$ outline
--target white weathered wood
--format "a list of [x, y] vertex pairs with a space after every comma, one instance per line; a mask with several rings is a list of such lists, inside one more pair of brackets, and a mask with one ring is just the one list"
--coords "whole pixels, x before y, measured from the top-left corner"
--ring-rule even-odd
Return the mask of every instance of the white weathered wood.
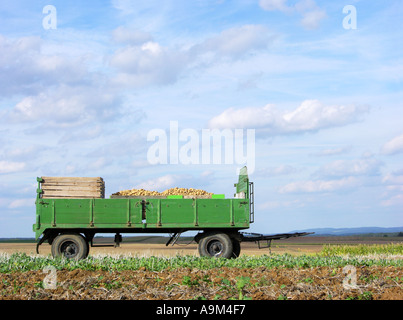
[[80, 191], [65, 191], [43, 190], [43, 195], [46, 196], [81, 196], [98, 197], [103, 193], [101, 192], [94, 192], [86, 191], [88, 192]]
[[94, 183], [88, 182], [48, 182], [46, 183], [41, 183], [41, 186], [83, 186], [81, 187], [89, 186], [87, 187], [93, 186], [97, 186], [102, 187], [106, 184], [99, 182]]
[[104, 198], [105, 194], [105, 184], [102, 178], [98, 177], [93, 178], [89, 177], [42, 177], [41, 188], [43, 192], [41, 197], [45, 199], [70, 198]]
[[43, 186], [42, 184], [42, 190], [47, 191], [74, 191], [93, 192], [97, 192], [104, 191], [104, 187], [100, 186], [54, 186]]

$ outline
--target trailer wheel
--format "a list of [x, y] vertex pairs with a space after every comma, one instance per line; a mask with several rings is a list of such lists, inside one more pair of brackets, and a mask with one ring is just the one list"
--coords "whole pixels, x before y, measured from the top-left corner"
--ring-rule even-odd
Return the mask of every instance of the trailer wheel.
[[53, 258], [59, 257], [63, 257], [69, 259], [73, 259], [77, 260], [84, 259], [87, 257], [89, 250], [88, 244], [84, 238], [84, 237], [79, 234], [61, 234], [55, 238], [52, 244], [51, 250]]
[[240, 255], [241, 249], [240, 241], [235, 239], [233, 239], [232, 242], [233, 248], [233, 252], [231, 258], [237, 259]]
[[233, 254], [233, 244], [230, 238], [227, 234], [221, 233], [217, 233], [215, 234], [210, 234], [203, 237], [200, 241], [198, 247], [199, 252], [200, 256], [211, 257], [216, 257], [231, 258]]

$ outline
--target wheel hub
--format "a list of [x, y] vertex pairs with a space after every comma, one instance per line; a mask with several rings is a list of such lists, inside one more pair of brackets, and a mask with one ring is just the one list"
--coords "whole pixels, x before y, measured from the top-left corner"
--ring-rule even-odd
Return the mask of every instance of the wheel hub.
[[77, 255], [78, 250], [77, 245], [73, 242], [65, 242], [62, 246], [61, 251], [66, 258], [71, 258]]
[[211, 241], [208, 247], [208, 251], [211, 256], [217, 256], [221, 254], [223, 250], [223, 246], [221, 242], [217, 240], [212, 240], [214, 241]]

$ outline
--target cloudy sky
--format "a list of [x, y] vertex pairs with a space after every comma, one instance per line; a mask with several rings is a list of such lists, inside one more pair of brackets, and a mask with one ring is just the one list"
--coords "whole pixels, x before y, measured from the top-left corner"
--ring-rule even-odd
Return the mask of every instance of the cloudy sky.
[[[225, 161], [224, 150], [228, 145], [223, 141], [221, 162], [201, 161], [208, 149], [203, 149], [202, 132], [217, 130], [233, 133], [242, 133], [241, 141], [251, 162], [251, 178], [255, 183], [255, 223], [250, 231], [269, 233], [321, 227], [403, 226], [403, 3], [398, 0], [387, 1], [253, 0], [138, 1], [132, 0], [60, 1], [1, 0], [0, 10], [0, 237], [33, 237], [32, 227], [35, 217], [36, 178], [42, 176], [88, 176], [105, 178], [107, 196], [124, 189], [140, 187], [161, 191], [171, 187], [192, 187], [233, 196], [237, 170], [244, 165], [235, 155]], [[152, 140], [153, 132], [166, 132], [167, 163], [153, 164], [152, 149], [158, 139]], [[247, 141], [247, 132], [255, 132], [254, 140]], [[179, 147], [179, 156], [170, 152]]]

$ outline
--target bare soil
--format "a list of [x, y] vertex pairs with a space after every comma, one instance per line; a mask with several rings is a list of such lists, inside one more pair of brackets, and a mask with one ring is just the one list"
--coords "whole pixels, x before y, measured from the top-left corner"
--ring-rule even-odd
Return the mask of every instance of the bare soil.
[[[44, 288], [45, 278], [48, 274], [41, 271], [33, 271], [21, 273], [0, 274], [0, 300], [187, 300], [196, 299], [219, 300], [238, 299], [271, 300], [285, 299], [292, 300], [344, 300], [348, 299], [365, 300], [403, 300], [402, 282], [403, 278], [402, 268], [373, 266], [369, 267], [363, 266], [356, 269], [356, 283], [353, 287], [342, 284], [346, 281], [346, 274], [342, 268], [285, 269], [281, 268], [269, 269], [259, 267], [254, 269], [224, 268], [209, 270], [187, 269], [169, 269], [159, 272], [144, 269], [117, 272], [77, 270], [71, 271], [63, 270], [56, 273], [57, 283], [54, 289]], [[198, 255], [196, 244], [181, 246], [167, 247], [163, 244], [123, 244], [118, 248], [91, 248], [90, 255], [106, 254], [114, 256], [159, 256]], [[272, 244], [271, 252], [280, 254], [287, 253], [295, 255], [319, 252], [326, 241], [312, 238], [290, 239]], [[35, 256], [35, 244], [0, 243], [0, 253], [23, 252]], [[269, 254], [269, 249], [259, 250], [254, 243], [243, 243], [241, 254], [252, 255]], [[40, 256], [50, 255], [50, 246], [44, 243], [40, 248]]]
[[[233, 299], [276, 300], [280, 299], [295, 300], [344, 300], [348, 299], [367, 300], [403, 300], [403, 290], [397, 282], [403, 275], [401, 269], [392, 267], [385, 268], [379, 267], [364, 267], [357, 269], [357, 282], [355, 287], [349, 289], [343, 285], [345, 274], [342, 269], [319, 268], [311, 269], [266, 269], [262, 266], [254, 269], [224, 268], [209, 270], [185, 269], [166, 270], [159, 272], [149, 271], [145, 269], [119, 272], [75, 270], [73, 271], [57, 271], [57, 286], [53, 289], [45, 289], [42, 284], [46, 275], [41, 271], [33, 271], [22, 273], [0, 274], [0, 287], [1, 299], [6, 300], [188, 300], [192, 299], [223, 300]], [[242, 277], [249, 279], [243, 285], [239, 286], [239, 282]]]

